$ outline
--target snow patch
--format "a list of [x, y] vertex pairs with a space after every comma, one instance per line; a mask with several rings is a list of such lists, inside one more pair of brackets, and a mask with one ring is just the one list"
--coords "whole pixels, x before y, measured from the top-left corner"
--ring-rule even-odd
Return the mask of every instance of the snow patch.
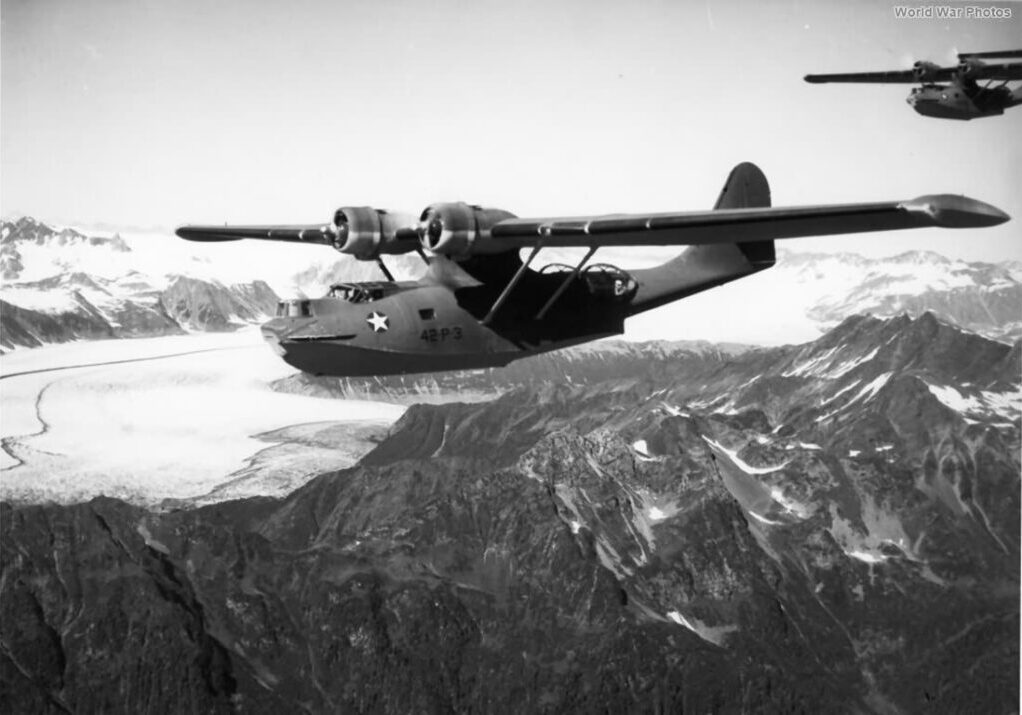
[[849, 391], [860, 384], [861, 380], [856, 381], [851, 383], [840, 390], [821, 404], [821, 407], [826, 405], [835, 400], [841, 395]]
[[659, 461], [658, 458], [650, 454], [646, 440], [641, 439], [634, 442], [632, 446], [636, 453], [640, 461]]
[[721, 646], [728, 634], [737, 631], [737, 626], [709, 626], [694, 618], [690, 620], [676, 610], [671, 610], [666, 615], [668, 619], [677, 624], [686, 628], [704, 640], [715, 645]]
[[846, 403], [842, 409], [846, 408], [860, 400], [868, 401], [889, 381], [893, 373], [889, 372], [882, 374], [866, 385], [847, 403]]
[[783, 522], [771, 520], [755, 512], [756, 511], [749, 510], [748, 513], [753, 517], [759, 521], [765, 524], [775, 526], [781, 526], [785, 525]]
[[979, 411], [982, 407], [982, 403], [976, 398], [968, 398], [964, 396], [954, 388], [947, 386], [937, 386], [927, 384], [928, 390], [944, 405], [954, 410], [962, 413]]
[[771, 496], [787, 513], [802, 519], [808, 518], [812, 511], [806, 506], [785, 496], [782, 490], [778, 487], [773, 487], [770, 491]]
[[794, 366], [781, 374], [786, 377], [806, 376], [821, 374], [818, 368], [829, 358], [836, 353], [839, 347], [829, 349], [805, 362]]
[[879, 346], [866, 355], [852, 359], [842, 363], [832, 368], [825, 376], [836, 379], [844, 375], [860, 365], [874, 358], [879, 350]]
[[660, 403], [666, 413], [672, 416], [691, 417], [689, 413], [685, 412], [680, 409], [665, 402]]
[[886, 556], [879, 553], [875, 553], [859, 550], [853, 550], [843, 552], [847, 555], [858, 560], [871, 564], [881, 563], [887, 560]]
[[981, 396], [988, 409], [997, 414], [1017, 420], [1022, 416], [1022, 390], [1016, 390], [1004, 392], [997, 392], [985, 391], [981, 392]]
[[42, 290], [17, 286], [9, 286], [0, 291], [0, 299], [18, 307], [52, 315], [83, 311], [82, 307], [74, 298], [72, 294], [63, 290]]

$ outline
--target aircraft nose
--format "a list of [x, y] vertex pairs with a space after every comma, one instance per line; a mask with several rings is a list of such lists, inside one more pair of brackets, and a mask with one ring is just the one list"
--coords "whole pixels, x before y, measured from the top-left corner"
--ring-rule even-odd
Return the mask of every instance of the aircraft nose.
[[261, 332], [264, 340], [267, 342], [277, 355], [283, 357], [286, 352], [281, 343], [282, 333], [280, 328], [271, 322], [261, 326]]

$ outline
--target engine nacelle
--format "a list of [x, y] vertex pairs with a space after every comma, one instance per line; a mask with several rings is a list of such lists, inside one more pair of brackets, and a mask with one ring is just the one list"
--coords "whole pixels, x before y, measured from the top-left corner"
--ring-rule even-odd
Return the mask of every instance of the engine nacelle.
[[478, 252], [492, 253], [490, 228], [504, 219], [515, 218], [514, 214], [500, 209], [485, 208], [460, 202], [435, 204], [428, 207], [421, 214], [419, 226], [421, 245], [432, 252], [457, 257], [464, 257]]
[[343, 253], [349, 254], [360, 260], [373, 260], [383, 253], [402, 253], [412, 249], [396, 239], [395, 234], [400, 225], [396, 219], [385, 211], [366, 206], [364, 207], [341, 207], [334, 214], [333, 220], [334, 234], [332, 244], [335, 249]]
[[913, 66], [913, 73], [916, 79], [921, 82], [931, 82], [936, 80], [940, 67], [934, 63], [926, 61], [916, 61]]
[[959, 62], [957, 70], [959, 77], [964, 80], [970, 80], [974, 79], [981, 68], [986, 64], [980, 60], [973, 58], [964, 58]]

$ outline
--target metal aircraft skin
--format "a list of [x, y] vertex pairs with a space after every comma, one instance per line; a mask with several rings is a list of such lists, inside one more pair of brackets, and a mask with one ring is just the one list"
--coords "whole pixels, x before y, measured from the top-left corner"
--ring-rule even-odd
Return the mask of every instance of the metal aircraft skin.
[[1007, 83], [1022, 80], [1022, 62], [998, 62], [993, 64], [983, 61], [994, 58], [1001, 60], [1022, 57], [1022, 50], [958, 54], [959, 64], [953, 67], [940, 67], [932, 62], [916, 61], [911, 70], [857, 73], [806, 75], [805, 81], [812, 83], [920, 83], [920, 87], [913, 88], [905, 101], [920, 115], [937, 118], [963, 120], [1002, 115], [1006, 109], [1022, 104], [1022, 87], [1010, 88]]
[[[225, 241], [246, 238], [328, 245], [362, 260], [376, 260], [389, 280], [335, 285], [324, 298], [287, 300], [279, 303], [277, 316], [261, 327], [265, 338], [287, 363], [313, 375], [370, 376], [503, 366], [516, 359], [622, 333], [628, 317], [773, 266], [775, 261], [774, 239], [937, 226], [953, 228], [993, 226], [1010, 218], [995, 207], [963, 196], [932, 195], [899, 202], [772, 208], [766, 177], [754, 164], [742, 163], [733, 169], [712, 211], [521, 220], [508, 212], [460, 203], [436, 204], [425, 209], [417, 226], [400, 226], [392, 214], [367, 207], [339, 208], [331, 224], [300, 226], [183, 226], [176, 231], [181, 238], [198, 241]], [[599, 246], [676, 245], [689, 247], [677, 257], [653, 268], [628, 271], [604, 264], [588, 265]], [[393, 281], [380, 256], [418, 251], [430, 267], [418, 281]], [[529, 267], [542, 247], [579, 247], [588, 249], [578, 265]], [[521, 248], [531, 248], [527, 261], [519, 259]]]

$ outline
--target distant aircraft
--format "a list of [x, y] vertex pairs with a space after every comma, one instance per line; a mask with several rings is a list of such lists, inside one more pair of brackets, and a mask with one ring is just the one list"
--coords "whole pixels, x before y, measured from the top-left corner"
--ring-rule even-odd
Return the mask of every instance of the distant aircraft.
[[[906, 100], [919, 114], [931, 117], [963, 120], [1000, 115], [1008, 108], [1022, 104], [1022, 87], [1013, 89], [1007, 86], [1009, 82], [1022, 80], [1022, 63], [1006, 63], [988, 64], [982, 60], [993, 58], [1006, 59], [1022, 57], [1022, 50], [958, 54], [959, 64], [953, 67], [940, 67], [932, 62], [916, 61], [912, 70], [839, 74], [805, 75], [805, 81], [812, 83], [921, 83], [920, 87], [913, 88]], [[987, 81], [984, 86], [979, 86], [979, 81]]]
[[[750, 162], [734, 167], [712, 211], [526, 219], [501, 210], [460, 203], [437, 203], [424, 210], [417, 226], [401, 226], [392, 214], [369, 207], [341, 207], [330, 224], [297, 226], [182, 226], [176, 235], [193, 241], [228, 241], [246, 238], [326, 245], [360, 260], [376, 260], [387, 281], [336, 284], [324, 298], [280, 302], [276, 316], [261, 328], [264, 336], [287, 363], [314, 375], [367, 376], [503, 366], [516, 359], [621, 333], [628, 317], [767, 268], [775, 264], [774, 239], [939, 226], [953, 228], [993, 226], [1010, 218], [996, 207], [963, 196], [929, 195], [906, 201], [779, 208], [770, 208], [770, 190], [764, 174]], [[687, 251], [655, 268], [628, 271], [605, 263], [588, 264], [600, 246], [686, 245]], [[380, 256], [418, 251], [430, 268], [419, 281], [394, 281]], [[550, 247], [575, 247], [588, 249], [577, 265], [549, 265], [537, 271], [529, 267], [541, 249]], [[521, 248], [531, 249], [524, 263], [518, 255]]]

